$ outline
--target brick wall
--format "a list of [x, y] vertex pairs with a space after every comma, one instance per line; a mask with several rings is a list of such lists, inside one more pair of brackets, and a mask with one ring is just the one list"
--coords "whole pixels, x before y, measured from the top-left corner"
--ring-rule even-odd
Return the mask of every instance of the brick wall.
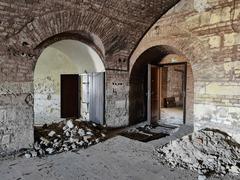
[[33, 141], [33, 102], [29, 102], [33, 96], [33, 76], [34, 68], [38, 58], [45, 47], [57, 41], [64, 39], [74, 39], [79, 40], [89, 45], [95, 49], [102, 58], [105, 64], [106, 71], [106, 121], [108, 126], [122, 126], [128, 124], [128, 112], [127, 105], [128, 87], [128, 72], [129, 56], [132, 51], [148, 28], [163, 14], [179, 0], [163, 1], [156, 1], [152, 0], [144, 2], [136, 0], [132, 1], [125, 0], [121, 1], [113, 0], [46, 0], [38, 1], [20, 0], [16, 1], [0, 0], [0, 94], [1, 98], [0, 105], [0, 120], [1, 124], [0, 135], [0, 152], [17, 150], [23, 147], [28, 147], [32, 145]]
[[202, 1], [196, 0], [182, 0], [159, 20], [149, 31], [140, 43], [130, 59], [130, 70], [131, 70], [139, 56], [146, 50], [151, 47], [159, 45], [166, 45], [173, 48], [179, 53], [184, 55], [188, 60], [192, 67], [194, 78], [194, 125], [196, 130], [206, 127], [218, 128], [230, 134], [238, 141], [240, 141], [240, 88], [239, 73], [240, 35], [239, 31], [240, 9], [240, 1], [236, 1], [235, 9], [233, 9], [233, 1], [217, 0], [206, 0]]

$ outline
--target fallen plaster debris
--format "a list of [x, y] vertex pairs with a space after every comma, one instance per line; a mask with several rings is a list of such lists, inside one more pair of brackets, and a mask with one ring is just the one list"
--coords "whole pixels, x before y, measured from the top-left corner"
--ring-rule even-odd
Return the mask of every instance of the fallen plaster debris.
[[25, 157], [28, 158], [39, 156], [40, 157], [49, 154], [53, 154], [60, 153], [65, 151], [76, 150], [80, 148], [85, 148], [91, 145], [96, 144], [104, 140], [106, 136], [104, 131], [102, 127], [94, 123], [78, 121], [69, 120], [66, 122], [54, 123], [50, 125], [45, 125], [41, 127], [35, 127], [35, 141], [33, 150], [27, 150], [25, 153]]
[[156, 148], [157, 156], [159, 161], [164, 164], [168, 164], [172, 167], [179, 167], [193, 170], [198, 171], [199, 175], [198, 179], [200, 180], [207, 179], [204, 177], [212, 174], [223, 175], [229, 173], [233, 175], [240, 175], [240, 145], [236, 142], [227, 134], [218, 130], [212, 129], [205, 129], [171, 142], [163, 146]]

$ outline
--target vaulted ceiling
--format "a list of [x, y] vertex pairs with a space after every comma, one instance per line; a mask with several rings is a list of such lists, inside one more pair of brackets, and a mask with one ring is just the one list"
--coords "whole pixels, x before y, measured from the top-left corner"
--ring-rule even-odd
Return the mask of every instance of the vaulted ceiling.
[[101, 39], [105, 48], [106, 59], [110, 61], [114, 59], [114, 54], [121, 52], [127, 59], [141, 39], [150, 27], [165, 13], [180, 0], [17, 0], [0, 0], [0, 13], [1, 17], [0, 22], [0, 39], [3, 45], [6, 42], [16, 49], [22, 49], [24, 39], [31, 48], [35, 48], [37, 45], [51, 36], [61, 33], [67, 30], [84, 30], [91, 31]]

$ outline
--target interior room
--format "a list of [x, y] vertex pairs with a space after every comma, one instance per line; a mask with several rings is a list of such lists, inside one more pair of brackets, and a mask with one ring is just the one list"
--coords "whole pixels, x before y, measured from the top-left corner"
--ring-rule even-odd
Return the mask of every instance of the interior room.
[[0, 180], [176, 180], [184, 179], [191, 180], [239, 180], [240, 174], [240, 0], [41, 0], [0, 0]]

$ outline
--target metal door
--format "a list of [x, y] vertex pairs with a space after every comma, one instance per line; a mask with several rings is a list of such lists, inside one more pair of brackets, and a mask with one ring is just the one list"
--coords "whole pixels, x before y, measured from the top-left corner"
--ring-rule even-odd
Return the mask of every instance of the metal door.
[[105, 82], [104, 84], [105, 80], [104, 72], [99, 72], [101, 73], [91, 73], [90, 76], [90, 112], [89, 117], [90, 115], [90, 121], [94, 122], [98, 124], [103, 124], [104, 122], [104, 110], [105, 110], [104, 106], [105, 106], [104, 100], [105, 92], [104, 94], [105, 88], [104, 89]]

